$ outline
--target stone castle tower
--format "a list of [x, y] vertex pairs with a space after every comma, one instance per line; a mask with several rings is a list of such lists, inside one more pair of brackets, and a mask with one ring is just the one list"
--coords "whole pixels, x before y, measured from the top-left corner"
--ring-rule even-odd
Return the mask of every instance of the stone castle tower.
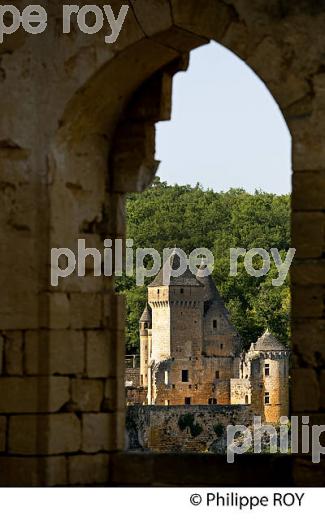
[[245, 357], [243, 373], [243, 377], [248, 377], [251, 382], [251, 401], [253, 410], [258, 414], [260, 410], [264, 410], [264, 418], [265, 422], [276, 422], [282, 416], [288, 416], [289, 410], [289, 362], [290, 350], [286, 348], [267, 330], [258, 340], [256, 343], [252, 343], [250, 348]]
[[147, 304], [139, 322], [140, 324], [140, 383], [141, 387], [148, 387], [148, 368], [149, 352], [151, 352], [152, 338], [152, 321], [151, 310]]
[[148, 288], [148, 303], [140, 319], [140, 352], [139, 389], [138, 396], [139, 404], [162, 405], [170, 405], [245, 404], [251, 406], [253, 412], [267, 422], [277, 422], [281, 415], [288, 415], [288, 398], [289, 350], [267, 331], [246, 353], [242, 349], [240, 337], [230, 320], [229, 314], [211, 276], [203, 276], [203, 268], [198, 270], [197, 277], [188, 269], [179, 276], [173, 276], [179, 267], [179, 257], [174, 252]]

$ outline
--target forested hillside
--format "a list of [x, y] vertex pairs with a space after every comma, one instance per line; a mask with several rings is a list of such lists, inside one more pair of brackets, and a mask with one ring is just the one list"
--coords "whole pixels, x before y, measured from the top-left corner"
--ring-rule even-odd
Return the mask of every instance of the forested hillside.
[[[277, 278], [277, 271], [274, 263], [268, 276], [259, 278], [249, 277], [244, 268], [243, 261], [239, 261], [239, 273], [237, 277], [229, 277], [229, 251], [231, 247], [251, 248], [260, 247], [268, 251], [272, 248], [278, 248], [283, 258], [290, 246], [290, 195], [280, 196], [267, 193], [257, 192], [253, 195], [239, 189], [233, 189], [227, 192], [217, 193], [211, 190], [204, 190], [199, 184], [194, 188], [187, 186], [170, 186], [156, 179], [151, 188], [140, 194], [128, 196], [127, 205], [128, 228], [126, 235], [134, 240], [134, 247], [153, 247], [161, 253], [164, 248], [177, 246], [188, 253], [198, 247], [208, 247], [213, 253], [215, 258], [214, 279], [246, 347], [260, 335], [267, 327], [286, 345], [289, 340], [289, 314], [290, 302], [289, 279], [280, 287], [272, 287], [272, 278]], [[127, 329], [127, 348], [129, 353], [135, 353], [138, 348], [138, 321], [146, 302], [146, 287], [137, 287], [134, 278], [117, 278], [117, 290], [126, 294], [128, 306]]]

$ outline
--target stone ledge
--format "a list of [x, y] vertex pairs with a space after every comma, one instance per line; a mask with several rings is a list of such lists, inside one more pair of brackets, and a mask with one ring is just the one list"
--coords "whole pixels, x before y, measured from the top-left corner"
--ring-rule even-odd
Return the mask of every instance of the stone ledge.
[[[141, 454], [119, 453], [111, 455], [110, 462], [110, 485], [121, 486], [206, 486], [244, 486], [258, 487], [275, 486], [292, 486], [294, 483], [292, 475], [292, 469], [294, 458], [289, 456], [243, 455], [235, 459], [235, 464], [228, 464], [225, 456], [205, 454]], [[312, 481], [303, 485], [313, 485]]]

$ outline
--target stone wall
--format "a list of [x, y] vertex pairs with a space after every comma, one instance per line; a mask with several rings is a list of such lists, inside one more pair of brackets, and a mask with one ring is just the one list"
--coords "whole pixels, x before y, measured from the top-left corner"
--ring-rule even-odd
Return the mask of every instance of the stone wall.
[[[269, 0], [132, 0], [125, 26], [117, 42], [111, 46], [105, 44], [103, 34], [84, 35], [74, 26], [70, 36], [62, 34], [62, 2], [44, 2], [49, 14], [48, 29], [40, 36], [27, 35], [22, 29], [7, 38], [0, 48], [0, 90], [1, 110], [0, 133], [0, 216], [1, 230], [0, 253], [0, 348], [3, 357], [0, 385], [0, 480], [2, 484], [93, 484], [110, 481], [108, 466], [111, 454], [124, 446], [124, 299], [114, 294], [113, 280], [92, 277], [89, 262], [85, 278], [74, 276], [64, 280], [55, 288], [50, 285], [50, 247], [69, 247], [76, 251], [76, 239], [85, 237], [88, 246], [96, 245], [101, 251], [104, 238], [125, 237], [125, 193], [145, 189], [156, 170], [154, 124], [170, 117], [172, 76], [178, 70], [186, 68], [189, 51], [214, 39], [240, 56], [259, 76], [276, 99], [289, 127], [293, 141], [292, 246], [298, 249], [292, 271], [292, 336], [293, 356], [291, 412], [310, 416], [313, 423], [324, 424], [325, 272], [324, 249], [325, 201], [325, 149], [324, 144], [325, 108], [325, 10], [322, 2]], [[313, 465], [297, 459], [291, 470], [297, 483], [320, 482], [320, 471]], [[91, 406], [84, 404], [88, 386], [96, 388]], [[111, 0], [112, 7], [116, 13], [123, 2]], [[14, 4], [21, 8], [26, 2], [18, 0]]]
[[125, 371], [125, 382], [126, 386], [134, 386], [132, 387], [140, 386], [140, 368], [126, 368]]
[[249, 406], [242, 405], [228, 406], [211, 405], [211, 406], [199, 405], [195, 406], [136, 406], [128, 407], [126, 419], [127, 443], [127, 449], [132, 451], [175, 452], [203, 452], [224, 453], [226, 442], [226, 428], [228, 424], [235, 424], [249, 426], [252, 422], [252, 414]]
[[125, 389], [126, 395], [126, 405], [128, 406], [139, 405], [143, 405], [147, 403], [147, 389], [143, 387], [128, 387]]
[[251, 383], [249, 379], [242, 379], [230, 379], [230, 387], [231, 403], [234, 404], [243, 404], [241, 403], [250, 404], [251, 402]]

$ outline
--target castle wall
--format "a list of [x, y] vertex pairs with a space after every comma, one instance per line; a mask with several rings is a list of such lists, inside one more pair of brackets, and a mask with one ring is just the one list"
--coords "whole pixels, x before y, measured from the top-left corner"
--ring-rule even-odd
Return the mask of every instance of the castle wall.
[[[289, 355], [286, 351], [279, 353], [264, 353], [251, 361], [251, 368], [252, 405], [256, 416], [260, 415], [265, 422], [270, 423], [275, 423], [279, 422], [280, 416], [289, 416]], [[269, 369], [266, 376], [266, 365]]]
[[[0, 326], [1, 332], [0, 481], [1, 485], [65, 485], [105, 483], [112, 478], [107, 466], [112, 455], [124, 445], [124, 299], [115, 294], [110, 281], [87, 274], [83, 279], [73, 276], [62, 281], [55, 290], [49, 283], [49, 252], [51, 247], [69, 247], [75, 251], [77, 237], [86, 238], [88, 246], [95, 246], [102, 252], [103, 234], [113, 239], [125, 236], [125, 193], [140, 190], [149, 184], [154, 168], [154, 122], [168, 118], [170, 103], [170, 64], [190, 50], [212, 38], [239, 55], [261, 78], [277, 100], [291, 132], [293, 152], [292, 241], [296, 254], [291, 273], [292, 293], [292, 338], [294, 365], [292, 372], [292, 414], [317, 415], [320, 422], [324, 422], [324, 272], [325, 149], [323, 145], [325, 93], [324, 84], [324, 14], [321, 2], [254, 2], [175, 0], [168, 2], [132, 2], [133, 9], [117, 42], [108, 48], [101, 32], [91, 37], [74, 30], [68, 38], [56, 29], [62, 24], [60, 2], [49, 2], [49, 31], [35, 37], [21, 31], [9, 36], [1, 47], [1, 99], [2, 103], [0, 155], [1, 169], [1, 285]], [[320, 483], [321, 474], [311, 462], [295, 460], [293, 478], [297, 484]], [[156, 89], [146, 88], [139, 111], [127, 112], [127, 102], [151, 76], [164, 68]], [[115, 139], [114, 135], [119, 119], [123, 128], [123, 139]], [[180, 460], [183, 473], [193, 465], [192, 460]], [[114, 12], [118, 12], [121, 2], [114, 1]], [[156, 475], [148, 483], [161, 482]], [[98, 413], [109, 407], [109, 413]], [[21, 455], [28, 448], [28, 457]]]
[[132, 386], [137, 387], [135, 386], [140, 386], [140, 369], [138, 368], [126, 368], [125, 371], [125, 382], [126, 386]]
[[250, 380], [246, 379], [230, 379], [230, 400], [231, 404], [251, 404], [251, 385]]
[[[151, 404], [163, 405], [167, 404], [174, 405], [185, 405], [185, 399], [190, 398], [190, 404], [199, 405], [207, 405], [211, 400], [217, 404], [230, 404], [230, 388], [229, 381], [233, 374], [233, 366], [234, 360], [231, 358], [213, 358], [186, 356], [179, 353], [177, 358], [171, 358], [158, 364], [153, 372], [154, 400]], [[184, 370], [188, 370], [188, 381], [182, 381], [182, 374]]]
[[170, 311], [168, 289], [167, 287], [157, 288], [152, 288], [148, 287], [148, 301], [152, 310], [152, 343], [151, 354], [149, 361], [153, 360], [156, 362], [166, 359], [170, 357], [171, 351], [170, 322]]
[[127, 407], [129, 407], [135, 405], [139, 405], [143, 406], [146, 402], [147, 394], [147, 389], [146, 389], [142, 387], [127, 387], [126, 390], [126, 403]]
[[187, 356], [200, 356], [202, 352], [203, 336], [203, 288], [199, 287], [177, 287], [170, 287], [171, 323], [171, 356], [176, 357], [180, 354]]
[[[264, 391], [269, 393], [270, 400], [270, 404], [265, 404], [264, 408], [265, 410], [265, 418], [266, 422], [278, 422], [280, 417], [289, 415], [289, 363], [287, 358], [278, 357], [280, 358], [272, 359], [266, 358], [262, 360], [262, 372], [264, 369]], [[269, 365], [270, 375], [265, 378], [265, 366], [266, 362]]]
[[252, 423], [251, 411], [249, 406], [215, 406], [171, 406], [167, 407], [161, 406], [148, 406], [144, 407], [138, 406], [128, 407], [126, 420], [127, 440], [127, 449], [139, 451], [172, 452], [207, 452], [224, 453], [226, 445], [226, 428], [230, 423], [248, 426]]
[[228, 315], [224, 305], [218, 302], [214, 302], [208, 310], [203, 320], [204, 332], [204, 344], [203, 349], [205, 354], [209, 356], [217, 355], [218, 356], [231, 356], [238, 355], [240, 345], [239, 343], [239, 339], [233, 326], [229, 321]]
[[151, 345], [151, 341], [152, 337], [151, 334], [151, 330], [145, 329], [141, 329], [140, 332], [140, 376], [139, 383], [141, 386], [148, 387], [148, 371], [149, 357]]

